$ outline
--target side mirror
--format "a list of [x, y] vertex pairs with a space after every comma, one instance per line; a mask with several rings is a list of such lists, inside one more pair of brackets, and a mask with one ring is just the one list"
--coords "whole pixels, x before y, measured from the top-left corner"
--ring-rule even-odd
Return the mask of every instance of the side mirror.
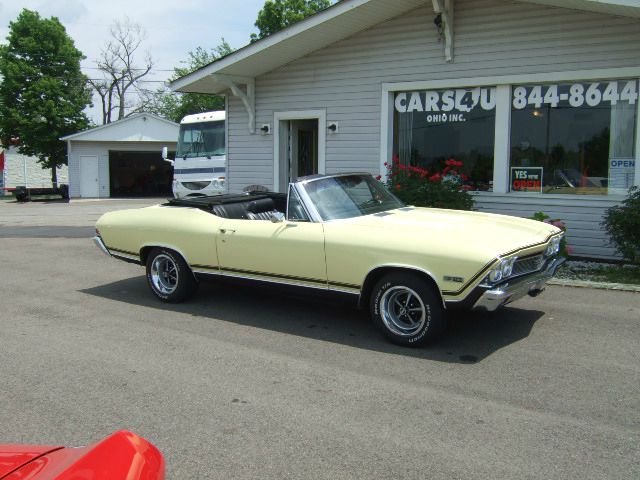
[[279, 223], [284, 222], [285, 218], [285, 214], [284, 214], [280, 212], [276, 212], [271, 215], [270, 220], [273, 223]]
[[162, 156], [163, 160], [171, 164], [172, 166], [174, 163], [174, 161], [168, 158], [168, 146], [167, 148], [166, 146], [162, 148]]

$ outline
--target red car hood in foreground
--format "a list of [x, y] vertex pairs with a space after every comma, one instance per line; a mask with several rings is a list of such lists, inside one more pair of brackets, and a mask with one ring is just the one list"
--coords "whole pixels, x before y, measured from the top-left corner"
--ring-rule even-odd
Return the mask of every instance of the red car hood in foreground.
[[133, 433], [126, 431], [119, 431], [97, 443], [86, 447], [76, 448], [37, 446], [0, 445], [0, 480], [155, 480], [164, 480], [164, 459], [160, 451], [149, 442]]

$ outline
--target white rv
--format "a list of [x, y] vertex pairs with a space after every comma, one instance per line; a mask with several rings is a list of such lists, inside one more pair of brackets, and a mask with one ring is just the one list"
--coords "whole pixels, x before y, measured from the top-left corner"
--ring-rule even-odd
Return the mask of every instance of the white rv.
[[179, 198], [198, 196], [206, 196], [226, 193], [226, 144], [225, 111], [214, 111], [185, 116], [180, 123], [180, 129], [175, 160], [167, 159], [167, 150], [163, 148], [163, 158], [174, 165], [173, 186], [174, 197]]

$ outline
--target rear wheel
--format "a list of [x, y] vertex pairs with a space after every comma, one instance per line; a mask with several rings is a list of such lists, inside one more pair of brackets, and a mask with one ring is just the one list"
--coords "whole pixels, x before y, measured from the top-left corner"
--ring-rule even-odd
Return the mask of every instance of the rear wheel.
[[197, 282], [191, 270], [182, 257], [172, 250], [161, 248], [156, 248], [151, 251], [147, 259], [146, 267], [147, 279], [149, 286], [154, 294], [164, 302], [173, 303], [178, 303], [183, 301], [192, 295], [197, 290]]
[[393, 342], [405, 346], [422, 346], [437, 337], [442, 331], [446, 324], [443, 306], [439, 296], [430, 283], [414, 274], [402, 272], [396, 272], [385, 275], [374, 287], [370, 301], [370, 308], [373, 321], [383, 334]]

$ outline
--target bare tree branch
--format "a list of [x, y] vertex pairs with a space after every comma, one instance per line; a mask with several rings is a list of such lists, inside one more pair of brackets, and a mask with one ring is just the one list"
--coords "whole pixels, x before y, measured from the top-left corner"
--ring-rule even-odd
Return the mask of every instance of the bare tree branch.
[[150, 54], [146, 52], [141, 64], [137, 63], [141, 47], [146, 37], [146, 32], [140, 24], [132, 23], [126, 17], [122, 20], [115, 20], [110, 27], [110, 38], [105, 45], [96, 64], [103, 76], [102, 80], [89, 82], [92, 87], [101, 99], [104, 124], [113, 122], [113, 113], [117, 110], [117, 120], [125, 118], [127, 108], [136, 107], [127, 94], [137, 91], [139, 81], [150, 73], [154, 64], [153, 60]]

